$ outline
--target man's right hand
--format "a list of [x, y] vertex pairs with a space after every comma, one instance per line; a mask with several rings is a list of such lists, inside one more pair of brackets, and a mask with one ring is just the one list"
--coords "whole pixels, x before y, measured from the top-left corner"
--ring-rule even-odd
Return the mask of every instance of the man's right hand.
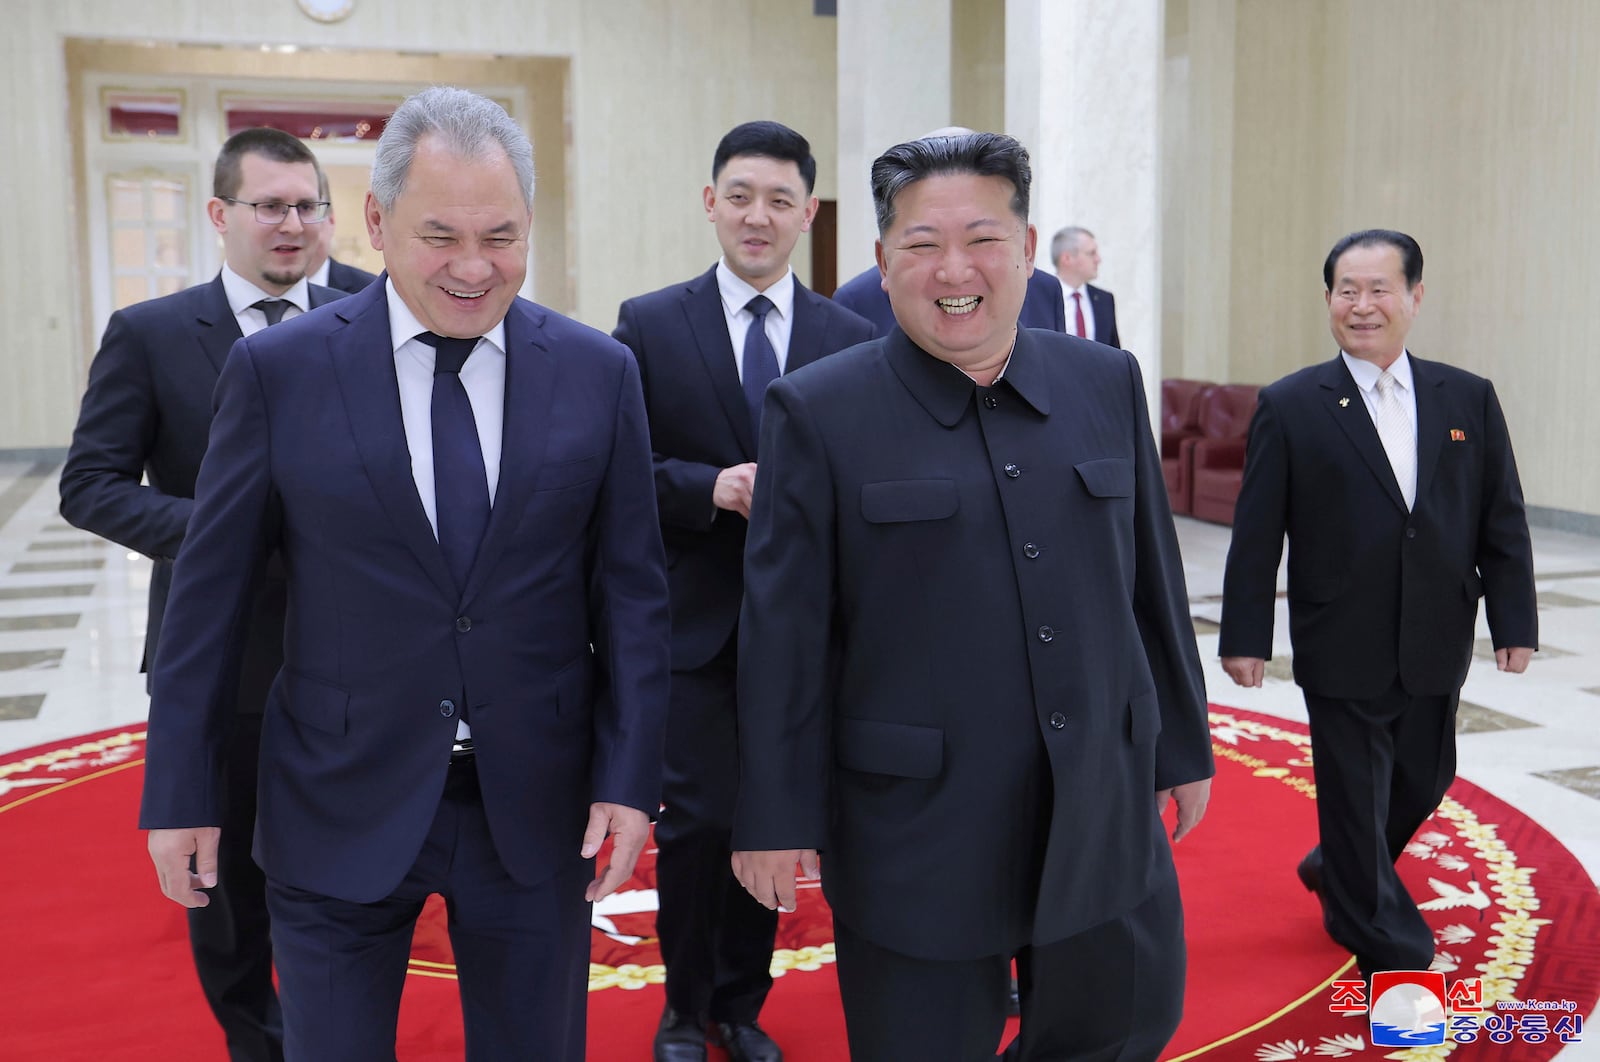
[[717, 508], [734, 512], [748, 519], [757, 466], [754, 461], [723, 469], [718, 475], [714, 485], [712, 500]]
[[[219, 826], [170, 829], [153, 829], [148, 832], [148, 847], [163, 894], [187, 909], [209, 906], [210, 898], [198, 889], [216, 886], [218, 879], [218, 849], [221, 831]], [[194, 860], [195, 872], [189, 870], [191, 856]]]
[[771, 910], [791, 912], [797, 908], [795, 864], [799, 864], [806, 878], [816, 879], [820, 877], [820, 864], [817, 849], [733, 852], [731, 862], [734, 875], [756, 901]]
[[1243, 687], [1261, 687], [1263, 683], [1265, 660], [1261, 658], [1241, 657], [1221, 657], [1221, 663], [1223, 668], [1236, 684]]

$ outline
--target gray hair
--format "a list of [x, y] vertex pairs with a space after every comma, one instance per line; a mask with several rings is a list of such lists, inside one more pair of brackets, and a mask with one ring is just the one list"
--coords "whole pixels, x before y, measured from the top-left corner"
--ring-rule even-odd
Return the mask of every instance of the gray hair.
[[871, 169], [871, 185], [880, 236], [890, 228], [895, 218], [895, 199], [905, 188], [923, 179], [934, 176], [967, 174], [1004, 177], [1014, 188], [1010, 206], [1014, 214], [1026, 225], [1028, 221], [1031, 173], [1028, 151], [1009, 135], [993, 133], [967, 133], [957, 135], [929, 136], [892, 147], [874, 162]]
[[499, 103], [470, 91], [446, 86], [433, 86], [406, 99], [392, 115], [378, 141], [371, 177], [371, 194], [385, 210], [391, 210], [403, 190], [419, 142], [430, 133], [440, 136], [451, 153], [466, 159], [484, 158], [497, 143], [506, 153], [516, 173], [526, 206], [531, 210], [535, 180], [532, 145], [525, 133]]
[[1078, 226], [1067, 226], [1056, 232], [1052, 238], [1050, 246], [1050, 260], [1052, 264], [1058, 262], [1062, 255], [1070, 251], [1076, 251], [1085, 238], [1094, 238], [1093, 233], [1086, 229]]

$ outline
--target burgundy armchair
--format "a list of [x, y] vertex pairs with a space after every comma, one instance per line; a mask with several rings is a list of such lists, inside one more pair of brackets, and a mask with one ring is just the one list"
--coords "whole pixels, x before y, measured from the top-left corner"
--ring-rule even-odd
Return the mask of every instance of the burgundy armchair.
[[1241, 488], [1248, 429], [1256, 407], [1259, 385], [1232, 384], [1215, 387], [1203, 397], [1199, 414], [1201, 437], [1184, 442], [1188, 452], [1192, 489], [1190, 513], [1197, 518], [1231, 526], [1236, 502]]
[[1199, 413], [1201, 396], [1214, 385], [1207, 381], [1180, 379], [1164, 379], [1161, 383], [1160, 439], [1162, 469], [1171, 508], [1174, 513], [1188, 514], [1192, 509], [1192, 484], [1188, 463], [1183, 458], [1183, 441], [1200, 436]]

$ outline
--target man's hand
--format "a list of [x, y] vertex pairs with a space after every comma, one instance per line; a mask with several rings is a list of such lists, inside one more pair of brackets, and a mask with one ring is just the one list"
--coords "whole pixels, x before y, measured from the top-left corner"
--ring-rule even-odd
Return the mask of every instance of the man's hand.
[[644, 811], [618, 804], [599, 802], [592, 804], [581, 850], [582, 858], [591, 858], [598, 853], [608, 835], [615, 838], [611, 860], [586, 890], [586, 901], [593, 903], [612, 893], [631, 876], [637, 859], [645, 845], [649, 829], [649, 817]]
[[1201, 820], [1207, 807], [1212, 780], [1208, 778], [1183, 784], [1157, 792], [1158, 813], [1164, 813], [1170, 797], [1177, 806], [1176, 824], [1172, 836], [1173, 843], [1181, 841]]
[[1528, 647], [1509, 647], [1496, 649], [1495, 653], [1498, 670], [1516, 674], [1524, 673], [1535, 650]]
[[1265, 660], [1261, 658], [1243, 657], [1221, 657], [1222, 668], [1236, 684], [1242, 687], [1261, 687], [1263, 682]]
[[779, 910], [787, 913], [797, 909], [795, 865], [799, 863], [806, 878], [815, 879], [820, 878], [820, 864], [817, 849], [770, 851], [735, 851], [732, 855], [732, 872], [754, 899], [770, 910]]
[[[155, 829], [148, 831], [148, 849], [157, 873], [162, 892], [166, 897], [187, 908], [207, 907], [211, 899], [197, 889], [214, 887], [218, 881], [218, 850], [221, 831], [219, 827], [195, 827], [193, 828]], [[189, 871], [191, 856], [194, 860], [195, 872]]]
[[754, 461], [722, 469], [714, 484], [712, 500], [717, 508], [738, 513], [748, 519], [757, 466]]

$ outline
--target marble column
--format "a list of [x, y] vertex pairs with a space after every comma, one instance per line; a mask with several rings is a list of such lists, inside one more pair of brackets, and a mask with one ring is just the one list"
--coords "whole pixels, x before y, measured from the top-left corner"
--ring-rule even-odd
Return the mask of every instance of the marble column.
[[839, 5], [837, 34], [838, 156], [838, 279], [842, 283], [872, 264], [876, 230], [869, 183], [870, 164], [888, 147], [951, 124], [951, 0], [847, 0]]
[[1028, 146], [1033, 162], [1032, 218], [1040, 233], [1036, 266], [1053, 272], [1048, 256], [1049, 236], [1067, 224], [1081, 225], [1095, 234], [1103, 259], [1097, 285], [1114, 292], [1121, 343], [1138, 358], [1151, 399], [1159, 394], [1161, 337], [1160, 113], [1164, 0], [1006, 0], [1006, 130]]

